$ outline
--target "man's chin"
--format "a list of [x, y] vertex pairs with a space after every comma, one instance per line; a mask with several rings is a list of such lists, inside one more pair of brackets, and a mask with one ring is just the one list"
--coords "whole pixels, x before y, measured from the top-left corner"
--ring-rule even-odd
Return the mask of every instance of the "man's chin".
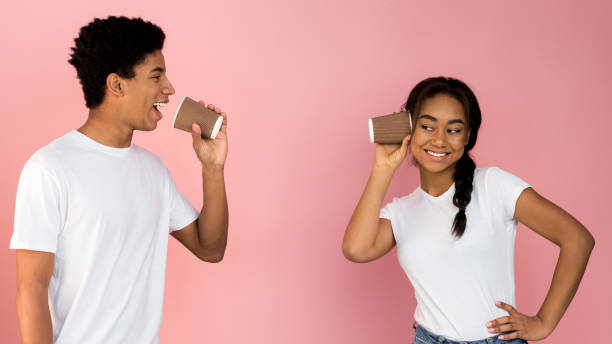
[[143, 131], [152, 131], [156, 129], [157, 127], [157, 122], [152, 122], [154, 123], [147, 123], [135, 128], [134, 129], [134, 130]]

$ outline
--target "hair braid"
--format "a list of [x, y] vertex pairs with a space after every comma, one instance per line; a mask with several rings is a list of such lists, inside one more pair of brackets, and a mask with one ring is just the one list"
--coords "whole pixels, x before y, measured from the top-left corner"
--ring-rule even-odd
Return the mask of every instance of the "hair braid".
[[460, 209], [459, 210], [455, 217], [453, 223], [452, 232], [458, 239], [464, 234], [467, 222], [466, 213], [466, 208], [471, 200], [471, 195], [473, 188], [473, 178], [476, 165], [467, 152], [466, 151], [457, 162], [456, 166], [456, 170], [454, 174], [455, 188], [455, 193], [453, 197], [453, 204]]

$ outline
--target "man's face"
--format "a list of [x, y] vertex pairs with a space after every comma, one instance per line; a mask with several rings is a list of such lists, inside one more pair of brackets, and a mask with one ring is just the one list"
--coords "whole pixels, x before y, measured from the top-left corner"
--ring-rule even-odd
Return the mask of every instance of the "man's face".
[[169, 95], [176, 93], [166, 74], [166, 70], [164, 57], [160, 49], [146, 56], [145, 60], [134, 67], [135, 76], [130, 79], [124, 79], [122, 85], [125, 96], [121, 106], [124, 119], [133, 130], [137, 130], [150, 131], [155, 129], [159, 120], [163, 117], [157, 107], [164, 106], [169, 100]]

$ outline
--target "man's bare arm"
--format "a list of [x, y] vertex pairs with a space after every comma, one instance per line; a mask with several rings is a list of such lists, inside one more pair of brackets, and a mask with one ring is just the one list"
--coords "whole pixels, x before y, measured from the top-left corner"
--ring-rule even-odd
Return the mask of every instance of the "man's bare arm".
[[17, 310], [20, 326], [22, 341], [25, 344], [53, 344], [53, 334], [52, 325], [48, 301], [48, 286], [53, 272], [54, 260], [54, 253], [26, 250], [16, 250], [17, 272]]

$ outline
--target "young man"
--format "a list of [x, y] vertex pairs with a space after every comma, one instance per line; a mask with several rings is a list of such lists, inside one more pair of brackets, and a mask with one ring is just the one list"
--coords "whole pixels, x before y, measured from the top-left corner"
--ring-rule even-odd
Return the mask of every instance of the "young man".
[[213, 105], [208, 107], [224, 115], [224, 123], [216, 140], [202, 140], [199, 126], [192, 126], [193, 147], [202, 165], [204, 207], [200, 213], [178, 192], [170, 174], [159, 157], [131, 143], [134, 130], [153, 131], [162, 117], [157, 108], [166, 104], [174, 89], [167, 77], [162, 49], [165, 36], [162, 30], [150, 22], [122, 17], [110, 17], [106, 19], [96, 19], [81, 30], [69, 62], [76, 67], [90, 115], [82, 127], [55, 140], [35, 153], [25, 165], [19, 181], [15, 214], [15, 225], [10, 247], [17, 250], [17, 307], [23, 343], [157, 343], [161, 318], [168, 238], [168, 232], [200, 259], [210, 262], [219, 262], [224, 254], [227, 239], [228, 213], [224, 181], [224, 165], [227, 153], [226, 115]]

